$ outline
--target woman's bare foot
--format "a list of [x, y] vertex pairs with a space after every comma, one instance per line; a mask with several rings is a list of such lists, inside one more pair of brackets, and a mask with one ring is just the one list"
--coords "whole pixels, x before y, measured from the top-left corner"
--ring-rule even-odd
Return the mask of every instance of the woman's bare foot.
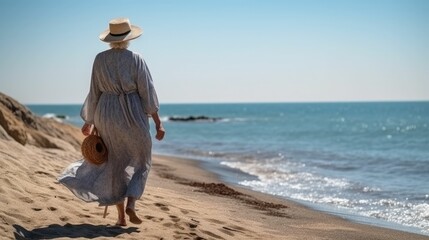
[[122, 203], [124, 202], [120, 203], [116, 205], [118, 213], [118, 221], [116, 222], [116, 226], [127, 226], [125, 217], [124, 208], [124, 203]]
[[142, 221], [137, 215], [134, 209], [128, 208], [126, 208], [126, 213], [129, 217], [129, 221], [132, 223], [137, 224], [141, 224], [142, 222]]
[[125, 218], [121, 219], [118, 219], [118, 220], [115, 225], [118, 226], [127, 226]]

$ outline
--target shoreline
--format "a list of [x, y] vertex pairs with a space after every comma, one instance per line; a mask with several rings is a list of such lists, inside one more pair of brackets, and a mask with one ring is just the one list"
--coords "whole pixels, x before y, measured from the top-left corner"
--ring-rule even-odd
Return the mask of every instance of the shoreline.
[[181, 159], [185, 161], [195, 162], [200, 169], [213, 175], [216, 180], [241, 189], [244, 189], [274, 197], [279, 199], [296, 203], [312, 210], [339, 217], [348, 221], [360, 224], [384, 228], [416, 234], [429, 237], [429, 235], [422, 232], [422, 230], [416, 227], [401, 225], [401, 224], [381, 219], [373, 218], [355, 213], [349, 210], [343, 210], [339, 209], [335, 206], [327, 205], [322, 205], [315, 203], [308, 202], [282, 196], [278, 196], [268, 193], [261, 192], [239, 184], [239, 181], [253, 179], [257, 177], [237, 169], [230, 168], [216, 162], [212, 162], [209, 160], [202, 160], [195, 157], [176, 156], [172, 154], [154, 153], [153, 156], [163, 158]]
[[[157, 153], [154, 157], [155, 169], [167, 166], [171, 170], [161, 170], [161, 178], [165, 178], [179, 182], [184, 179], [191, 181], [215, 183], [219, 183], [224, 184], [235, 191], [261, 200], [266, 203], [271, 203], [286, 207], [279, 210], [278, 214], [270, 217], [263, 220], [269, 222], [269, 226], [287, 236], [293, 233], [292, 235], [300, 236], [300, 234], [304, 234], [309, 239], [322, 239], [325, 237], [329, 239], [425, 239], [429, 239], [429, 237], [422, 234], [362, 223], [348, 219], [332, 213], [316, 209], [293, 200], [255, 191], [245, 187], [233, 184], [223, 182], [216, 173], [211, 172], [203, 167], [204, 163], [196, 160], [179, 157], [167, 156]], [[295, 232], [289, 228], [295, 229], [296, 225], [303, 229], [307, 229], [309, 231], [303, 231], [299, 230]], [[196, 174], [193, 176], [188, 176], [189, 171]], [[160, 170], [154, 170], [159, 176]], [[231, 198], [228, 196], [222, 196], [226, 198]], [[294, 237], [285, 239], [296, 239]], [[241, 201], [236, 199], [232, 197], [236, 201]], [[246, 206], [251, 208], [253, 206]]]

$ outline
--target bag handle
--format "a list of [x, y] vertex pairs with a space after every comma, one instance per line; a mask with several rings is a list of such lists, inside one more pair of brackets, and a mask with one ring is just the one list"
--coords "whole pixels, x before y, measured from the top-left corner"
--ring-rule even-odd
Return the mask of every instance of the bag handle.
[[90, 133], [90, 135], [93, 135], [100, 136], [98, 131], [96, 127], [94, 126], [96, 125], [92, 125]]

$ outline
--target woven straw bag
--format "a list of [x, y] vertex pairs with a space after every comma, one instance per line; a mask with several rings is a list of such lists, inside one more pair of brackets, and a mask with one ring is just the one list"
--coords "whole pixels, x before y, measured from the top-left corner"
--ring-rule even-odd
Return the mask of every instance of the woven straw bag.
[[84, 159], [93, 164], [98, 165], [99, 165], [107, 161], [108, 153], [107, 149], [102, 139], [99, 135], [97, 130], [94, 126], [94, 128], [90, 135], [87, 136], [83, 141], [81, 147], [81, 151], [84, 158]]

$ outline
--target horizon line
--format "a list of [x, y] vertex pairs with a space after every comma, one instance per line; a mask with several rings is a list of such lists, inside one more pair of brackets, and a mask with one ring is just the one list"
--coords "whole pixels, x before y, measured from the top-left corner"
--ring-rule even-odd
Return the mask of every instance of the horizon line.
[[[256, 102], [248, 101], [226, 102], [168, 102], [160, 103], [160, 105], [179, 105], [184, 104], [182, 105], [209, 104], [304, 104], [327, 103], [396, 103], [425, 102], [429, 102], [429, 99], [422, 99], [418, 100], [417, 99], [413, 100], [341, 100], [319, 101], [254, 101]], [[84, 104], [83, 103], [23, 103], [23, 105], [80, 105]]]

